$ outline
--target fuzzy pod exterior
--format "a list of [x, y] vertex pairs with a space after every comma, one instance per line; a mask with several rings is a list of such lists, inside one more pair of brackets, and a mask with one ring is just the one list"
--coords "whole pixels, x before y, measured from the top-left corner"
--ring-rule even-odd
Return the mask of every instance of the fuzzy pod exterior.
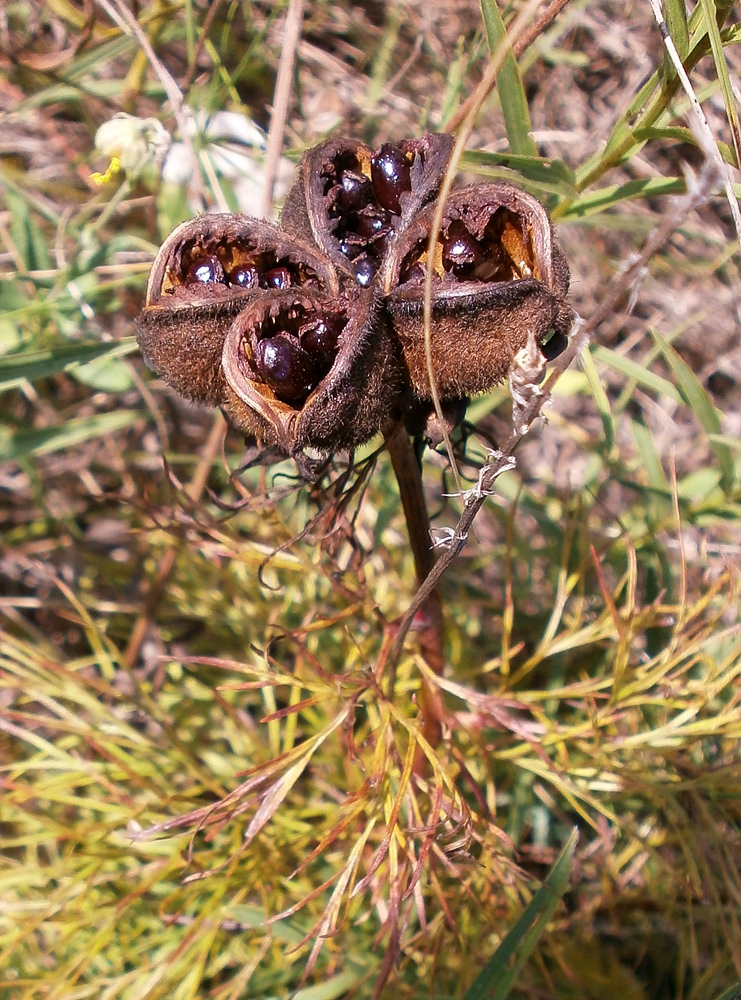
[[432, 269], [431, 358], [435, 382], [441, 398], [460, 398], [484, 392], [506, 378], [514, 358], [532, 331], [547, 357], [554, 357], [565, 346], [572, 313], [566, 299], [569, 285], [569, 268], [555, 240], [549, 216], [539, 201], [511, 183], [497, 182], [458, 189], [449, 196], [432, 261], [428, 261], [428, 242], [436, 206], [430, 205], [406, 230], [395, 247], [385, 276], [387, 312], [401, 343], [412, 386], [419, 398], [428, 399], [431, 393], [424, 338], [424, 296], [427, 271]]
[[[273, 225], [238, 214], [214, 214], [201, 216], [177, 227], [164, 242], [155, 259], [149, 278], [144, 308], [137, 322], [137, 339], [147, 365], [175, 390], [191, 401], [208, 406], [222, 405], [226, 395], [226, 385], [221, 367], [224, 340], [233, 320], [250, 300], [270, 291], [259, 284], [267, 276], [282, 278], [284, 270], [295, 286], [321, 291], [331, 297], [340, 294], [338, 277], [330, 262], [312, 246], [289, 236]], [[193, 268], [197, 270], [199, 261], [207, 261], [218, 280], [203, 282], [193, 278]], [[228, 278], [251, 277], [254, 270], [254, 284], [244, 286]]]

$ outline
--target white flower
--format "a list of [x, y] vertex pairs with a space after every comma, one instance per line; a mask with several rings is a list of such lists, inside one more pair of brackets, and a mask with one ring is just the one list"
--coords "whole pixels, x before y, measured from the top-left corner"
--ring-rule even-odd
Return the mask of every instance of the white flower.
[[102, 154], [110, 158], [111, 162], [105, 175], [93, 174], [94, 178], [101, 183], [110, 179], [112, 175], [121, 170], [135, 178], [148, 164], [161, 162], [170, 146], [171, 139], [163, 125], [155, 118], [142, 119], [125, 113], [118, 113], [111, 119], [100, 126], [95, 136], [95, 147]]
[[[200, 112], [188, 115], [190, 135], [199, 137], [200, 156], [204, 163], [206, 175], [227, 180], [235, 193], [240, 211], [253, 216], [261, 215], [265, 184], [264, 155], [266, 143], [265, 134], [251, 119], [237, 112], [220, 111], [210, 115]], [[199, 208], [197, 196], [192, 186], [193, 172], [193, 160], [183, 142], [177, 142], [172, 145], [164, 164], [162, 174], [164, 182], [176, 185], [186, 185], [195, 208]], [[293, 163], [283, 157], [279, 164], [275, 190], [276, 199], [280, 200], [286, 192], [294, 173]]]

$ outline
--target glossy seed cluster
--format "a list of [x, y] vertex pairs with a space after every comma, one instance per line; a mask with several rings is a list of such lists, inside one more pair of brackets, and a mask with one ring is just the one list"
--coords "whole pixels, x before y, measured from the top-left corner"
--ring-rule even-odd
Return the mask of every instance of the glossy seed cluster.
[[177, 280], [183, 287], [212, 286], [235, 287], [241, 289], [282, 289], [305, 284], [306, 278], [297, 266], [289, 261], [275, 258], [265, 254], [251, 253], [248, 247], [238, 249], [237, 260], [233, 260], [235, 248], [224, 251], [209, 252], [203, 248], [194, 249]]
[[324, 195], [327, 200], [331, 231], [341, 253], [351, 262], [359, 285], [366, 287], [371, 283], [401, 215], [401, 195], [411, 191], [411, 168], [414, 156], [395, 144], [385, 143], [369, 157], [369, 174], [363, 173], [361, 161], [357, 154], [347, 153], [329, 161], [322, 172]]
[[291, 404], [301, 404], [329, 372], [337, 354], [339, 338], [347, 318], [336, 313], [312, 314], [289, 307], [275, 318], [255, 330], [257, 342], [252, 355], [252, 363], [256, 377], [271, 389], [280, 401]]

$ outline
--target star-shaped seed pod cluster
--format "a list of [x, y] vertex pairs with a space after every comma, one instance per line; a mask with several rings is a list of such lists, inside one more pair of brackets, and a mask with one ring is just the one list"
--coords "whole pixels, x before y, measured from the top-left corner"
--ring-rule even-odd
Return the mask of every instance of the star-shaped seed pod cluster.
[[154, 262], [136, 334], [146, 363], [178, 392], [196, 403], [221, 407], [234, 427], [296, 459], [301, 471], [312, 469], [311, 455], [350, 450], [400, 420], [415, 428], [432, 396], [424, 334], [424, 289], [432, 271], [431, 368], [443, 408], [461, 420], [468, 396], [488, 390], [507, 376], [514, 358], [532, 334], [549, 361], [565, 349], [571, 314], [567, 299], [569, 271], [541, 202], [509, 182], [482, 183], [452, 191], [444, 207], [442, 224], [432, 253], [429, 244], [438, 194], [453, 145], [450, 135], [433, 134], [371, 149], [358, 141], [332, 139], [306, 152], [277, 226], [238, 214], [203, 215], [178, 227], [165, 241]]

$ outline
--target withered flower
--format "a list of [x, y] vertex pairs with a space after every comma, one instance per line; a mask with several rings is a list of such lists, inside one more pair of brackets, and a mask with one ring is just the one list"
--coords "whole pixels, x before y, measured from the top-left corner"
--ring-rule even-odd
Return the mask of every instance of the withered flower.
[[515, 355], [533, 333], [547, 359], [555, 358], [566, 347], [571, 311], [566, 300], [570, 274], [564, 257], [553, 238], [552, 227], [545, 209], [535, 198], [510, 183], [478, 184], [453, 192], [446, 203], [441, 229], [430, 260], [429, 239], [435, 208], [432, 204], [413, 221], [396, 244], [386, 275], [387, 309], [400, 340], [414, 390], [421, 398], [430, 398], [430, 383], [425, 352], [423, 310], [425, 283], [429, 269], [433, 271], [431, 345], [432, 369], [441, 398], [457, 398], [485, 391], [505, 379]]
[[234, 214], [202, 216], [175, 229], [155, 258], [137, 334], [145, 361], [170, 385], [193, 402], [222, 407], [230, 422], [266, 445], [277, 445], [308, 477], [315, 466], [307, 453], [352, 449], [401, 419], [412, 432], [434, 441], [443, 433], [432, 414], [424, 338], [423, 305], [426, 276], [432, 270], [431, 366], [448, 425], [461, 421], [468, 397], [504, 380], [515, 356], [533, 333], [547, 359], [564, 349], [570, 322], [568, 265], [554, 240], [549, 216], [536, 199], [510, 183], [479, 184], [453, 192], [447, 201], [437, 242], [430, 256], [428, 246], [437, 195], [453, 145], [450, 136], [430, 135], [382, 145], [376, 150], [351, 140], [329, 140], [306, 153], [278, 226]]

